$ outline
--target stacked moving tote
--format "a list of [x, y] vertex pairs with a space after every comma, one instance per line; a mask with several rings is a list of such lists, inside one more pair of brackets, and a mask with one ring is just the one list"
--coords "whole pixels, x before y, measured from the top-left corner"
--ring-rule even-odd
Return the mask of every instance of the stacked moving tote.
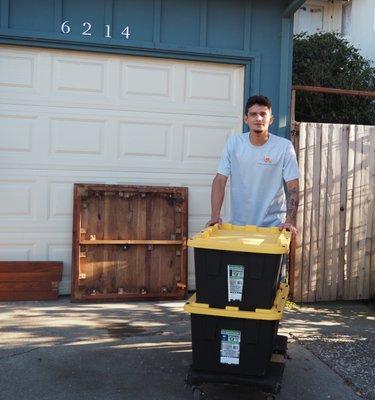
[[194, 248], [196, 287], [196, 292], [185, 305], [185, 310], [191, 314], [193, 359], [192, 372], [218, 374], [231, 377], [265, 377], [270, 369], [271, 358], [282, 337], [277, 336], [278, 324], [282, 316], [289, 289], [286, 283], [279, 284], [283, 255], [289, 253], [290, 233], [276, 228], [263, 228], [252, 226], [237, 226], [228, 224], [208, 228], [188, 241], [188, 246]]

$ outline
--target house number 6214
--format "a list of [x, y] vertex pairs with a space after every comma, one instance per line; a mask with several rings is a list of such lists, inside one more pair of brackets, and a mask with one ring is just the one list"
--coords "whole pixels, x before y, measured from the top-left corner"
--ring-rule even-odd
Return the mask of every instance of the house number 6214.
[[[82, 25], [83, 30], [81, 34], [85, 36], [91, 36], [92, 34], [91, 32], [92, 24], [88, 22], [84, 22]], [[64, 34], [68, 34], [71, 32], [71, 28], [69, 24], [69, 21], [64, 21], [61, 26], [61, 32]], [[123, 36], [127, 39], [131, 38], [130, 37], [130, 30], [129, 26], [126, 26], [126, 27], [122, 29], [121, 34]], [[109, 25], [105, 25], [105, 37], [108, 38], [112, 38], [111, 33], [111, 26]]]

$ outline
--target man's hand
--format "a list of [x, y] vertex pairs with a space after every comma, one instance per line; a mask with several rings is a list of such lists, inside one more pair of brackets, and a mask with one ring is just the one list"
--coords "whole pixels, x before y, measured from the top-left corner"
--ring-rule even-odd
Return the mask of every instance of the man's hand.
[[217, 173], [214, 179], [212, 184], [211, 195], [211, 219], [207, 222], [205, 226], [208, 227], [216, 224], [217, 222], [220, 226], [222, 224], [222, 220], [220, 217], [220, 213], [223, 201], [224, 200], [225, 188], [228, 177], [224, 175]]
[[284, 223], [279, 225], [278, 227], [281, 232], [282, 229], [286, 229], [286, 230], [291, 232], [292, 236], [292, 238], [295, 238], [298, 232], [297, 229], [292, 223], [288, 222], [284, 222]]
[[217, 224], [221, 225], [222, 224], [222, 220], [219, 216], [218, 218], [212, 218], [207, 222], [205, 226], [206, 228], [214, 225]]

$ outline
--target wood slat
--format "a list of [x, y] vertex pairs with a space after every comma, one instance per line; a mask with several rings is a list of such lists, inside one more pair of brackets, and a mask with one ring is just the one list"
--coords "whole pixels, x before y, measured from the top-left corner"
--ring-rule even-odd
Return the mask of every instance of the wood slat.
[[375, 203], [373, 208], [372, 229], [372, 236], [371, 249], [369, 261], [370, 265], [370, 291], [369, 298], [374, 300], [375, 296], [375, 239], [374, 241], [375, 235]]
[[356, 131], [355, 126], [351, 125], [349, 128], [348, 147], [347, 177], [346, 216], [345, 240], [346, 258], [346, 268], [344, 272], [345, 279], [344, 286], [344, 299], [350, 299], [350, 288], [352, 272], [352, 252], [353, 230], [353, 202], [354, 184], [354, 180], [356, 145]]
[[[8, 261], [2, 261], [0, 264], [0, 291], [3, 293], [1, 297], [2, 300], [18, 300], [14, 295], [7, 297], [7, 294], [13, 291], [19, 293], [23, 291], [26, 294], [21, 296], [20, 300], [27, 300], [27, 292], [38, 292], [50, 290], [58, 291], [58, 286], [57, 282], [61, 281], [62, 277], [63, 262], [40, 262]], [[33, 299], [37, 300], [37, 294]]]
[[322, 125], [321, 144], [321, 154], [320, 175], [319, 198], [319, 226], [317, 244], [318, 242], [318, 261], [316, 279], [316, 301], [322, 300], [323, 296], [325, 269], [326, 236], [327, 214], [327, 165], [329, 154], [329, 132], [327, 123]]
[[46, 262], [26, 261], [0, 261], [0, 273], [19, 273], [23, 272], [32, 273], [37, 272], [42, 274], [43, 273], [55, 274], [57, 278], [54, 280], [58, 280], [59, 276], [61, 278], [63, 263], [61, 262], [49, 262], [51, 261]]
[[299, 146], [296, 150], [298, 158], [299, 170], [300, 176], [299, 180], [300, 188], [299, 205], [297, 213], [297, 226], [298, 234], [295, 241], [295, 254], [294, 267], [295, 265], [294, 278], [293, 299], [298, 302], [302, 301], [302, 276], [303, 238], [304, 216], [304, 201], [305, 179], [305, 167], [306, 145], [306, 124], [302, 122], [299, 126], [299, 135], [298, 144]]
[[[295, 299], [296, 281], [296, 268], [295, 264], [296, 258], [295, 253], [296, 255], [296, 241], [293, 237], [290, 243], [290, 250], [288, 258], [287, 271], [287, 279], [290, 285], [289, 296], [291, 299]], [[299, 147], [299, 124], [294, 121], [294, 113], [293, 109], [291, 113], [292, 117], [291, 135], [290, 139], [295, 150], [298, 161]], [[298, 232], [299, 221], [298, 223], [298, 211], [297, 216], [296, 227]], [[292, 109], [296, 105], [292, 98]], [[292, 93], [292, 97], [296, 94]], [[301, 196], [301, 193], [298, 194]]]
[[304, 198], [304, 218], [303, 241], [302, 270], [302, 301], [307, 303], [308, 299], [310, 270], [310, 250], [311, 228], [312, 206], [313, 176], [313, 167], [314, 145], [314, 135], [310, 134], [315, 124], [307, 124], [306, 139], [306, 145], [305, 168], [304, 175], [305, 175]]
[[336, 125], [332, 126], [331, 142], [332, 144], [331, 149], [332, 187], [331, 207], [333, 218], [331, 222], [332, 226], [332, 268], [330, 272], [329, 281], [330, 291], [329, 296], [329, 300], [333, 300], [337, 299], [338, 287], [340, 244], [340, 196], [342, 155], [341, 150], [341, 143], [343, 134], [342, 131], [342, 126]]
[[80, 260], [80, 247], [79, 243], [80, 239], [85, 237], [85, 233], [81, 233], [83, 226], [86, 233], [86, 228], [88, 224], [89, 213], [87, 211], [87, 203], [85, 199], [82, 195], [84, 189], [78, 185], [74, 185], [73, 206], [73, 226], [72, 251], [71, 274], [71, 298], [76, 299], [80, 297], [79, 286], [79, 277], [81, 272], [86, 274], [85, 265], [85, 259]]
[[324, 248], [324, 262], [323, 266], [324, 270], [321, 283], [322, 285], [322, 300], [330, 300], [330, 291], [332, 271], [333, 261], [333, 222], [334, 218], [333, 201], [333, 193], [334, 171], [332, 156], [333, 138], [332, 139], [333, 130], [333, 126], [328, 124], [327, 141], [327, 145], [328, 153], [327, 151], [326, 170], [327, 174], [326, 181], [325, 201], [326, 215], [326, 223], [324, 235], [324, 240], [323, 244]]
[[[152, 235], [153, 227], [155, 220], [152, 213], [153, 209], [153, 200], [150, 196], [147, 200], [146, 205], [145, 217], [146, 219], [146, 239], [152, 239]], [[143, 287], [149, 292], [152, 291], [151, 287], [152, 255], [150, 251], [146, 251], [145, 253], [144, 268], [145, 270]]]
[[346, 219], [347, 197], [348, 166], [348, 157], [349, 135], [349, 126], [342, 126], [341, 135], [341, 160], [340, 183], [340, 200], [339, 235], [339, 247], [338, 264], [339, 266], [337, 280], [337, 299], [344, 299], [344, 293], [345, 271], [347, 267], [347, 262], [345, 242], [346, 230]]
[[[371, 217], [367, 228], [368, 230], [366, 242], [366, 253], [369, 252], [368, 258], [365, 265], [369, 265], [370, 274], [369, 281], [369, 298], [375, 298], [375, 127], [369, 127], [370, 143], [370, 154], [369, 158], [370, 162], [370, 195], [372, 199], [372, 203], [370, 206], [370, 210], [372, 209], [372, 219]], [[370, 211], [369, 215], [369, 217], [371, 213]]]
[[363, 127], [359, 126], [355, 126], [356, 133], [355, 156], [354, 170], [353, 187], [352, 218], [352, 231], [351, 254], [351, 267], [350, 286], [349, 299], [354, 300], [358, 298], [358, 283], [361, 252], [360, 246], [361, 236], [361, 209], [360, 211], [361, 203], [361, 186], [362, 170], [361, 172], [363, 153], [362, 151], [363, 147], [363, 140], [364, 136]]
[[372, 213], [370, 207], [372, 201], [370, 187], [370, 170], [369, 172], [370, 162], [369, 158], [370, 154], [370, 142], [369, 131], [367, 127], [363, 127], [364, 133], [362, 151], [361, 179], [360, 194], [360, 200], [361, 204], [360, 209], [360, 228], [359, 251], [358, 285], [357, 299], [365, 299], [369, 297], [369, 278], [370, 272], [369, 265], [366, 264], [366, 257], [368, 226], [371, 225], [371, 221]]
[[316, 301], [317, 269], [318, 271], [319, 249], [318, 243], [319, 233], [320, 198], [320, 192], [319, 188], [320, 182], [321, 147], [322, 124], [314, 124], [311, 130], [308, 134], [314, 138], [314, 147], [312, 163], [313, 178], [312, 193], [312, 203], [310, 227], [310, 251], [309, 264], [310, 268], [309, 275], [309, 291], [307, 301], [312, 302]]
[[5, 282], [0, 279], [0, 292], [41, 292], [53, 290], [56, 291], [58, 290], [58, 282], [46, 281], [32, 281], [28, 282], [22, 281], [9, 281]]
[[158, 245], [156, 244], [163, 245], [172, 245], [183, 244], [183, 240], [108, 240], [102, 239], [104, 240], [81, 240], [80, 243], [82, 245], [94, 245], [107, 244], [120, 245], [122, 244], [127, 245], [125, 244], [140, 245], [149, 244], [154, 245], [152, 244]]
[[24, 282], [39, 282], [44, 281], [48, 282], [55, 281], [61, 281], [61, 274], [44, 272], [0, 272], [0, 281], [5, 282], [17, 282], [15, 281]]

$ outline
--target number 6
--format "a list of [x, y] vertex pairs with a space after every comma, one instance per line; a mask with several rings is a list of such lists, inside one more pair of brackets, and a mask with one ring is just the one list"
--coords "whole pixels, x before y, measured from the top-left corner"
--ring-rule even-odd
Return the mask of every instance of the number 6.
[[64, 21], [61, 26], [61, 31], [63, 34], [67, 34], [70, 33], [71, 29], [69, 25], [68, 26], [69, 21]]

